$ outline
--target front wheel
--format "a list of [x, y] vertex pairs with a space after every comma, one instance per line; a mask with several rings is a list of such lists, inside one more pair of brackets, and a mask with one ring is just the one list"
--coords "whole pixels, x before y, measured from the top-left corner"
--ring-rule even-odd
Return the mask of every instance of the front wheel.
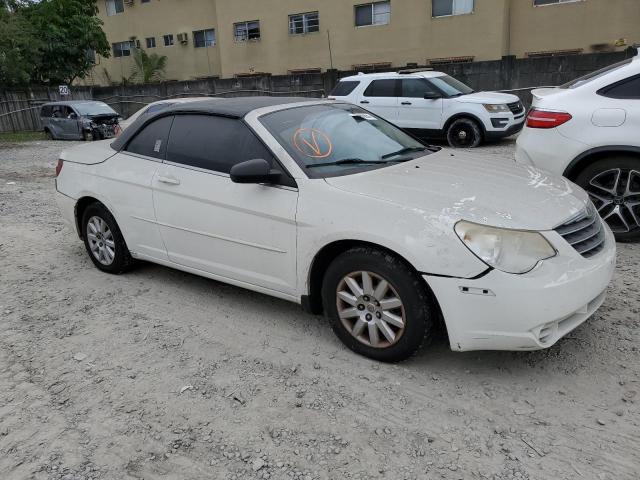
[[575, 182], [586, 190], [602, 218], [607, 222], [618, 241], [629, 242], [640, 241], [640, 159], [626, 156], [612, 156], [596, 162], [588, 166], [576, 177]]
[[411, 357], [430, 338], [435, 322], [434, 307], [423, 280], [403, 262], [391, 254], [372, 248], [354, 248], [338, 256], [329, 267], [323, 280], [322, 293], [324, 310], [330, 321], [334, 332], [346, 346], [358, 353], [373, 359], [388, 362], [398, 362]]
[[468, 118], [461, 118], [454, 121], [448, 128], [446, 133], [448, 142], [451, 147], [458, 148], [475, 148], [482, 142], [482, 132], [476, 121]]

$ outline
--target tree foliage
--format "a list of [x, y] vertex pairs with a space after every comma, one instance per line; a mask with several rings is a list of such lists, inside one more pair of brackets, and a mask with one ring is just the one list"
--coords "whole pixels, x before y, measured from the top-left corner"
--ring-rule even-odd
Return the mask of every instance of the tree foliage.
[[96, 16], [98, 10], [95, 0], [43, 0], [36, 2], [13, 0], [0, 0], [0, 85], [9, 86], [36, 83], [46, 84], [71, 83], [74, 79], [85, 77], [93, 67], [93, 52], [102, 56], [109, 56], [110, 52], [109, 44], [101, 27], [103, 23]]
[[160, 81], [164, 77], [167, 61], [167, 57], [163, 55], [154, 54], [150, 54], [139, 48], [133, 48], [133, 57], [134, 63], [131, 75], [129, 78], [130, 81], [140, 81], [140, 83], [148, 83], [154, 81]]

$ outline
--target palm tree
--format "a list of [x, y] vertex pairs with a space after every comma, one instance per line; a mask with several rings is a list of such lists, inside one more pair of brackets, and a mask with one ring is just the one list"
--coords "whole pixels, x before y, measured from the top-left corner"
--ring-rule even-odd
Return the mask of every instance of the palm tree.
[[167, 63], [167, 57], [163, 55], [154, 54], [148, 54], [143, 50], [139, 48], [133, 48], [133, 54], [134, 64], [131, 75], [128, 80], [132, 81], [138, 79], [144, 84], [161, 80], [164, 76]]

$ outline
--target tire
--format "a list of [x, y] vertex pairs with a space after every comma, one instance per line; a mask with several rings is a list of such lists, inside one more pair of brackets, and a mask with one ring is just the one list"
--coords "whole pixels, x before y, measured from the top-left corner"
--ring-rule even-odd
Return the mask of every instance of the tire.
[[609, 225], [614, 234], [617, 241], [624, 242], [640, 242], [640, 158], [622, 155], [612, 155], [612, 156], [599, 160], [589, 165], [577, 175], [574, 181], [589, 193], [591, 199], [602, 217]]
[[[82, 217], [82, 231], [85, 245], [88, 255], [98, 269], [107, 273], [120, 274], [130, 269], [134, 263], [122, 234], [112, 214], [101, 204], [96, 202], [88, 206], [85, 210]], [[102, 224], [106, 228], [98, 228]]]
[[45, 129], [44, 132], [48, 140], [55, 140], [55, 137], [54, 137], [52, 132], [48, 129]]
[[481, 144], [482, 138], [482, 130], [476, 121], [468, 118], [460, 118], [451, 123], [451, 124], [447, 130], [446, 135], [449, 145], [454, 148], [474, 148]]
[[[399, 362], [411, 357], [432, 337], [436, 323], [436, 310], [426, 285], [422, 279], [397, 257], [374, 248], [358, 247], [349, 250], [340, 255], [330, 264], [323, 279], [322, 290], [323, 307], [334, 332], [345, 345], [355, 352], [373, 359], [386, 362]], [[349, 286], [354, 281], [364, 287], [363, 271], [371, 277], [371, 288], [364, 288], [358, 298]], [[378, 289], [383, 281], [388, 282], [387, 293], [380, 295]], [[385, 329], [395, 335], [392, 342], [383, 332]], [[384, 309], [397, 304], [398, 300], [402, 303], [400, 307]], [[345, 294], [350, 295], [348, 302], [344, 300]], [[367, 291], [375, 293], [367, 298]], [[402, 321], [402, 327], [397, 323], [399, 317]], [[371, 335], [371, 329], [376, 330], [376, 335]], [[386, 324], [386, 328], [378, 327], [382, 323]], [[345, 318], [341, 319], [340, 311]]]
[[83, 131], [82, 136], [83, 141], [93, 141], [93, 136], [92, 132]]

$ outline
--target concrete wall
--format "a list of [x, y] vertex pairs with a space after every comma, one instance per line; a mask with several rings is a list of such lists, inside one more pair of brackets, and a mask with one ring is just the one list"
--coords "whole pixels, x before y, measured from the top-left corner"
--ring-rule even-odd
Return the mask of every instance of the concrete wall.
[[[331, 70], [323, 73], [300, 75], [287, 75], [221, 79], [214, 78], [186, 81], [175, 81], [151, 84], [86, 88], [72, 87], [72, 98], [91, 98], [109, 103], [119, 114], [127, 117], [148, 103], [162, 99], [185, 96], [199, 96], [203, 95], [221, 97], [257, 95], [283, 95], [320, 97], [329, 93], [339, 78], [357, 73], [351, 70]], [[629, 50], [621, 52], [578, 55], [558, 57], [518, 59], [512, 56], [490, 61], [443, 65], [439, 69], [466, 83], [476, 90], [511, 90], [521, 98], [526, 105], [530, 105], [530, 91], [532, 87], [559, 85], [580, 76], [634, 55], [636, 51]], [[37, 89], [30, 91], [0, 92], [0, 131], [36, 130], [40, 128], [37, 114], [39, 105], [50, 99], [60, 99], [56, 89]]]

